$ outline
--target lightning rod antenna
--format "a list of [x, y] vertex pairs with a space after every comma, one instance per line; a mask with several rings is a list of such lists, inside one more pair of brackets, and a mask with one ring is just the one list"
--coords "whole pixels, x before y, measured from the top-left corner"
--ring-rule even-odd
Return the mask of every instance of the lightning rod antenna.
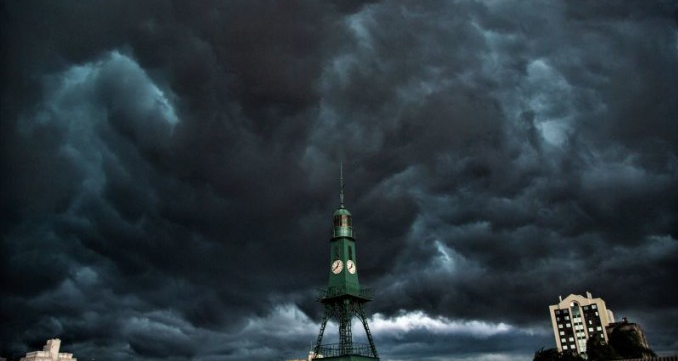
[[340, 207], [343, 208], [344, 208], [344, 189], [343, 170], [343, 161], [344, 160], [340, 161]]

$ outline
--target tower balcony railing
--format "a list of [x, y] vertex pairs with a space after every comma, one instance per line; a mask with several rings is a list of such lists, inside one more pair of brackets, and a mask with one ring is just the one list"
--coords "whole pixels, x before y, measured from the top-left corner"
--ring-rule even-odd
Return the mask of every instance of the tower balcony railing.
[[353, 286], [349, 284], [349, 285], [338, 287], [335, 286], [326, 288], [318, 288], [316, 298], [317, 300], [321, 300], [333, 298], [348, 294], [361, 298], [365, 300], [373, 300], [373, 289], [357, 286]]
[[369, 344], [356, 343], [348, 344], [343, 344], [338, 343], [334, 344], [328, 344], [320, 346], [316, 357], [318, 359], [331, 357], [350, 356], [358, 356], [376, 358], [372, 349]]

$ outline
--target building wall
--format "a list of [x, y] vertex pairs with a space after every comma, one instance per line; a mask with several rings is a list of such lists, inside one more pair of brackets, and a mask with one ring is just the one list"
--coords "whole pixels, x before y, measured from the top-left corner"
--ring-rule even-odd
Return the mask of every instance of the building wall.
[[558, 303], [549, 307], [554, 335], [558, 351], [575, 351], [578, 353], [586, 352], [586, 343], [589, 338], [593, 337], [604, 339], [607, 343], [607, 336], [604, 328], [609, 324], [615, 321], [611, 317], [612, 313], [608, 311], [605, 302], [600, 298], [593, 298], [588, 291], [586, 297], [572, 294], [563, 299]]
[[631, 359], [617, 360], [620, 361], [678, 361], [678, 355], [673, 355], [675, 356], [665, 356], [655, 357], [641, 358]]
[[60, 347], [61, 341], [60, 339], [50, 339], [49, 341], [48, 339], [46, 346], [42, 349], [45, 351], [49, 352], [50, 355], [58, 355]]

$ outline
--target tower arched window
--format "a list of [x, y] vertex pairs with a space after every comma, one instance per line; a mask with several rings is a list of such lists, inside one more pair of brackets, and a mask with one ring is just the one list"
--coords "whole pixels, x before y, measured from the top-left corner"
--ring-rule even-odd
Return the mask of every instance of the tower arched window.
[[335, 226], [342, 227], [350, 227], [351, 225], [351, 217], [348, 215], [337, 215], [334, 220]]

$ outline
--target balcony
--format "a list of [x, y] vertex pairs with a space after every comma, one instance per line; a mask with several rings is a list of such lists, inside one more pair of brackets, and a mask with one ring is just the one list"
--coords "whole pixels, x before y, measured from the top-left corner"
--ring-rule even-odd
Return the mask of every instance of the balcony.
[[316, 299], [320, 301], [327, 299], [333, 298], [348, 294], [352, 295], [365, 300], [369, 301], [373, 299], [373, 288], [367, 288], [356, 286], [352, 288], [350, 284], [346, 286], [340, 287], [318, 288], [317, 291]]

